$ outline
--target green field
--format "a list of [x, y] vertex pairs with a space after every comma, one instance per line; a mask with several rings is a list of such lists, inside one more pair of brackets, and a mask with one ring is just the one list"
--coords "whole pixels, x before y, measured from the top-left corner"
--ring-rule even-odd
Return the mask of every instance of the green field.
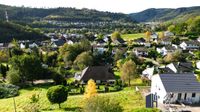
[[[21, 89], [20, 91], [20, 95], [16, 97], [15, 98], [17, 108], [17, 112], [23, 112], [23, 108], [26, 107], [27, 104], [29, 104], [31, 95], [35, 93], [39, 94], [40, 98], [39, 102], [40, 108], [42, 111], [50, 111], [59, 112], [74, 111], [78, 109], [82, 108], [84, 99], [83, 95], [77, 95], [69, 96], [67, 101], [61, 104], [62, 109], [58, 109], [58, 105], [56, 104], [53, 105], [51, 104], [50, 103], [46, 97], [46, 93], [48, 88], [48, 86], [39, 86], [41, 87], [37, 87], [25, 89]], [[128, 88], [124, 88], [122, 91], [109, 93], [102, 93], [98, 95], [107, 96], [110, 98], [113, 98], [117, 100], [123, 107], [125, 112], [128, 112], [136, 108], [140, 108], [144, 107], [144, 100], [142, 96], [138, 93], [135, 92], [134, 87], [126, 87]], [[7, 99], [1, 99], [0, 102], [0, 108], [1, 112], [10, 112], [14, 111], [13, 100], [13, 98], [9, 98]]]
[[138, 33], [136, 34], [124, 34], [123, 33], [122, 38], [127, 41], [133, 40], [138, 38], [145, 37], [145, 33]]

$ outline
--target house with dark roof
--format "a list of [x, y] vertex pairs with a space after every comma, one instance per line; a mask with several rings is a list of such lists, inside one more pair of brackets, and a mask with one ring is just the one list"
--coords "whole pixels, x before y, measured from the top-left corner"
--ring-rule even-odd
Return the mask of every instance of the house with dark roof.
[[112, 42], [116, 45], [121, 45], [126, 44], [126, 41], [125, 40], [121, 38], [118, 38], [114, 41]]
[[160, 43], [163, 45], [171, 45], [172, 43], [173, 38], [171, 37], [163, 37], [165, 38], [161, 39]]
[[58, 40], [51, 42], [51, 47], [56, 48], [62, 46], [66, 43], [66, 41], [62, 39], [58, 39]]
[[180, 45], [180, 47], [184, 50], [198, 50], [200, 47], [200, 43], [197, 41], [183, 41]]
[[148, 48], [144, 47], [135, 47], [133, 50], [133, 52], [137, 55], [135, 56], [140, 56], [144, 57], [148, 56]]
[[163, 74], [155, 75], [152, 77], [151, 88], [151, 93], [157, 96], [158, 102], [161, 103], [165, 104], [165, 103], [169, 104], [170, 103], [176, 103], [176, 102], [188, 104], [192, 104], [199, 103], [200, 101], [200, 83], [199, 83], [194, 75], [194, 74], [189, 73], [191, 74]]
[[147, 42], [146, 41], [145, 39], [141, 37], [142, 38], [135, 39], [134, 42], [139, 45], [143, 45]]
[[86, 67], [81, 73], [82, 74], [75, 74], [75, 78], [78, 82], [79, 81], [84, 84], [85, 82], [86, 84], [88, 80], [92, 79], [96, 81], [96, 83], [100, 83], [105, 82], [115, 81], [115, 77], [113, 72], [111, 68], [108, 66], [88, 66], [90, 67]]
[[160, 68], [160, 71], [163, 71], [160, 73], [193, 73], [194, 71], [194, 67], [193, 67], [191, 62], [178, 62], [176, 63], [171, 63], [167, 65], [163, 68]]
[[156, 48], [156, 51], [159, 53], [164, 56], [168, 54], [169, 53], [171, 53], [175, 51], [176, 50], [178, 49], [174, 46], [165, 46], [161, 48]]

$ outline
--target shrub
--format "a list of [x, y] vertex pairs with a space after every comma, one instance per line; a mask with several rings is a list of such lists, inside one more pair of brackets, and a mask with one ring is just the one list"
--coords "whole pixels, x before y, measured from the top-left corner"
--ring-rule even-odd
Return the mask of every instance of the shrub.
[[7, 73], [7, 78], [6, 76], [7, 81], [11, 84], [15, 84], [15, 85], [20, 83], [20, 80], [19, 71], [14, 69], [10, 69]]
[[63, 75], [62, 77], [62, 75], [55, 72], [53, 75], [53, 79], [56, 85], [61, 85], [65, 83], [66, 83], [66, 81], [64, 77]]
[[87, 100], [85, 103], [83, 110], [85, 112], [122, 112], [123, 110], [121, 106], [120, 106], [118, 102], [117, 102], [112, 99], [110, 99], [106, 97], [105, 97], [96, 96], [92, 97], [88, 99]]
[[19, 87], [14, 85], [8, 84], [0, 84], [0, 98], [6, 98], [13, 97], [19, 95]]
[[59, 103], [59, 107], [60, 109], [60, 104], [67, 100], [68, 94], [68, 89], [65, 87], [61, 85], [57, 85], [59, 86], [54, 86], [49, 88], [47, 92], [47, 97], [49, 101], [53, 104], [57, 103], [58, 105]]

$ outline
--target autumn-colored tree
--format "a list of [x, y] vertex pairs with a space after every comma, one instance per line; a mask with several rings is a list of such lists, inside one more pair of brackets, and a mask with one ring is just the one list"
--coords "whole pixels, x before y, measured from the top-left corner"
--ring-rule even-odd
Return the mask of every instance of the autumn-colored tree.
[[159, 38], [162, 39], [165, 37], [164, 34], [164, 32], [160, 32], [159, 34]]
[[136, 64], [131, 60], [129, 60], [125, 62], [122, 66], [120, 70], [121, 74], [121, 78], [123, 82], [123, 83], [128, 80], [128, 84], [130, 87], [130, 84], [131, 78], [135, 78], [136, 76]]
[[146, 39], [149, 43], [150, 39], [151, 33], [152, 32], [148, 31], [145, 33]]
[[96, 84], [94, 81], [95, 80], [90, 79], [87, 84], [84, 96], [85, 98], [89, 98], [97, 95]]

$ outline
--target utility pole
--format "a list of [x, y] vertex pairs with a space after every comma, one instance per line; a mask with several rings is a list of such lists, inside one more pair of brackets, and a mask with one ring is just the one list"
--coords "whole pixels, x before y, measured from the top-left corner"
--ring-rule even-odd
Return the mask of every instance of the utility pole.
[[5, 13], [6, 22], [9, 22], [8, 14], [6, 10]]
[[15, 99], [13, 96], [13, 99], [14, 109], [15, 111], [13, 112], [18, 112], [16, 110], [16, 106]]

